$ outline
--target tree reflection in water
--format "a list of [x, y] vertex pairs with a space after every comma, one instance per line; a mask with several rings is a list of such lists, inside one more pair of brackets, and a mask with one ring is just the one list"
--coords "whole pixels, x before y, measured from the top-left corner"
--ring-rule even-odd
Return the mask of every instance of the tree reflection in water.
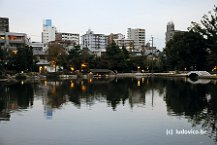
[[183, 116], [187, 118], [192, 124], [193, 127], [199, 125], [205, 130], [209, 133], [210, 136], [214, 137], [217, 142], [217, 110], [217, 88], [216, 84], [211, 83], [207, 85], [197, 84], [193, 85], [187, 82], [177, 80], [173, 80], [171, 81], [167, 81], [166, 90], [165, 100], [167, 104], [168, 113], [171, 115]]
[[[141, 104], [145, 107], [146, 103], [146, 97], [152, 90], [162, 95], [164, 94], [164, 101], [166, 102], [168, 115], [186, 117], [192, 124], [192, 126], [201, 126], [203, 129], [208, 131], [210, 136], [214, 137], [217, 142], [216, 132], [217, 134], [217, 89], [216, 82], [212, 82], [208, 84], [191, 84], [184, 80], [179, 79], [147, 78], [137, 78], [139, 79], [130, 78], [120, 79], [115, 78], [111, 79], [72, 80], [60, 81], [43, 81], [39, 84], [23, 83], [25, 84], [20, 83], [9, 85], [0, 84], [0, 120], [10, 120], [10, 113], [16, 110], [29, 108], [33, 105], [34, 97], [42, 96], [43, 102], [45, 107], [52, 109], [56, 108], [57, 109], [68, 102], [72, 102], [74, 106], [81, 107], [84, 103], [91, 106], [98, 102], [106, 102], [115, 111], [119, 105], [124, 105], [128, 102], [132, 109], [135, 105]], [[157, 98], [159, 96], [153, 96]]]
[[10, 113], [17, 110], [26, 109], [32, 106], [33, 104], [34, 99], [33, 94], [34, 96], [33, 88], [32, 84], [24, 84], [16, 83], [18, 84], [6, 85], [0, 85], [0, 121], [3, 120], [10, 120]]

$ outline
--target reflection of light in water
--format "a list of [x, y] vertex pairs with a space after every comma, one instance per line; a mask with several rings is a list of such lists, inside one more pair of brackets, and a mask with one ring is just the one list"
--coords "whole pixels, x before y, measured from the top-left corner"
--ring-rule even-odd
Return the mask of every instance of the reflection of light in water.
[[208, 111], [207, 108], [205, 110], [204, 108], [202, 112], [205, 114], [207, 114]]
[[70, 88], [74, 88], [74, 84], [71, 80], [70, 87]]
[[46, 80], [45, 79], [44, 84], [46, 87], [48, 82]]
[[149, 84], [149, 80], [147, 78], [146, 84], [148, 85]]
[[24, 83], [24, 81], [21, 81], [22, 86]]
[[47, 119], [52, 119], [53, 115], [53, 111], [52, 107], [48, 106], [45, 106], [44, 109], [44, 113]]
[[142, 79], [142, 83], [144, 83], [144, 76]]
[[188, 82], [192, 84], [207, 84], [211, 82], [210, 80], [204, 80], [200, 79], [196, 80], [192, 80], [188, 78], [187, 81]]
[[89, 83], [92, 83], [94, 81], [91, 79], [90, 78]]
[[81, 81], [81, 85], [85, 84], [83, 83], [85, 82]]
[[56, 95], [56, 87], [53, 86], [50, 90], [51, 90], [51, 94], [54, 95]]
[[83, 86], [82, 84], [81, 89], [84, 93], [86, 90], [86, 86], [84, 85]]
[[211, 98], [211, 95], [210, 94], [206, 94], [206, 98], [207, 102], [210, 102]]
[[141, 84], [140, 80], [137, 81], [137, 86], [139, 87]]

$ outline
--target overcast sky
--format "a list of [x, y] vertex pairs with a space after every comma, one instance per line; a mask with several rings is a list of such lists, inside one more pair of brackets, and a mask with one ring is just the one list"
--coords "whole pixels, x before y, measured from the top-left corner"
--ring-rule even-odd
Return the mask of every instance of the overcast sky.
[[212, 10], [217, 3], [217, 0], [0, 0], [0, 17], [8, 17], [10, 20], [10, 32], [19, 32], [26, 33], [31, 37], [32, 41], [41, 41], [41, 36], [43, 19], [52, 19], [53, 25], [56, 26], [58, 31], [73, 33], [78, 33], [82, 35], [90, 28], [96, 33], [108, 34], [113, 33], [120, 33], [127, 34], [127, 28], [142, 28], [146, 29], [146, 41], [149, 41], [152, 34], [154, 37], [154, 45], [158, 47], [161, 51], [164, 46], [165, 38], [166, 24], [172, 20], [175, 24], [175, 29], [180, 30], [187, 30], [192, 21], [200, 22], [202, 16]]

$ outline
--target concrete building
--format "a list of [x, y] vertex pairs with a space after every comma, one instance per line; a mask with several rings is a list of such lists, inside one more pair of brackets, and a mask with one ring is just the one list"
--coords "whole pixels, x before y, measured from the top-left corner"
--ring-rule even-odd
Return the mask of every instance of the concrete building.
[[48, 53], [47, 55], [47, 51], [45, 49], [45, 45], [43, 43], [39, 42], [31, 42], [30, 45], [32, 48], [33, 52], [34, 60], [36, 63], [39, 69], [39, 72], [46, 72], [47, 70], [47, 68], [50, 64], [47, 59]]
[[82, 35], [82, 40], [81, 45], [83, 49], [86, 48], [88, 48], [89, 51], [97, 56], [101, 56], [101, 53], [106, 51], [107, 43], [107, 36], [103, 34], [94, 34], [94, 32], [89, 29], [86, 33], [87, 34]]
[[0, 32], [9, 32], [9, 18], [0, 17]]
[[55, 36], [57, 29], [56, 31], [56, 27], [52, 26], [52, 20], [48, 19], [46, 19], [45, 21], [44, 19], [43, 25], [42, 40], [43, 43], [47, 43], [51, 41], [55, 41]]
[[76, 45], [79, 45], [80, 41], [80, 35], [78, 34], [73, 33], [69, 33], [57, 32], [56, 35], [56, 39], [55, 37], [56, 41], [70, 41]]
[[41, 61], [39, 60], [41, 59], [46, 59], [47, 53], [47, 51], [45, 49], [45, 45], [43, 43], [39, 42], [32, 42], [29, 44], [32, 48], [33, 52], [33, 56], [35, 56], [37, 60]]
[[132, 51], [141, 51], [142, 48], [145, 44], [145, 29], [137, 28], [136, 29], [128, 28], [128, 33], [127, 31], [128, 36], [128, 40], [129, 39], [134, 41], [134, 50]]
[[169, 42], [172, 38], [173, 40], [174, 35], [177, 33], [183, 33], [186, 31], [175, 30], [175, 26], [173, 22], [168, 22], [167, 26], [166, 37], [166, 43]]
[[119, 33], [115, 34], [112, 33], [106, 37], [108, 38], [107, 41], [108, 46], [112, 46], [111, 45], [114, 40], [121, 39], [125, 39], [125, 36], [123, 34]]
[[133, 48], [134, 40], [130, 39], [114, 39], [114, 41], [116, 44], [117, 45], [118, 45], [120, 49], [124, 46], [128, 51], [132, 51]]
[[175, 26], [173, 22], [169, 22], [167, 25], [166, 38], [166, 43], [172, 39], [175, 33]]
[[16, 52], [17, 48], [22, 48], [29, 44], [27, 37], [28, 36], [24, 33], [20, 33], [4, 32], [0, 32], [0, 48], [5, 49], [8, 51], [10, 50]]

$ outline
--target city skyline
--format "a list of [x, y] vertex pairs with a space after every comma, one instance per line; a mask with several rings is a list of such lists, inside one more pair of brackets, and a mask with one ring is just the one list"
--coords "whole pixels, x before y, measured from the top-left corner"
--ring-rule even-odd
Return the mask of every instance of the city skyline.
[[78, 33], [83, 36], [90, 27], [95, 33], [107, 34], [113, 33], [121, 33], [127, 36], [127, 28], [144, 28], [146, 31], [146, 41], [151, 40], [151, 35], [155, 37], [154, 44], [161, 51], [165, 44], [165, 38], [166, 26], [169, 21], [173, 21], [177, 30], [186, 30], [191, 25], [191, 21], [199, 22], [204, 14], [206, 14], [214, 8], [215, 0], [206, 1], [190, 0], [186, 1], [176, 0], [141, 1], [141, 0], [136, 1], [124, 0], [116, 1], [112, 0], [103, 2], [99, 0], [87, 1], [88, 0], [75, 1], [61, 0], [63, 1], [51, 0], [44, 1], [40, 0], [34, 0], [30, 2], [26, 0], [19, 1], [9, 0], [0, 0], [0, 9], [1, 17], [8, 17], [10, 22], [10, 32], [16, 32], [27, 33], [31, 38], [32, 41], [41, 41], [42, 24], [44, 19], [52, 19], [53, 24], [57, 29], [59, 31], [63, 32]]

